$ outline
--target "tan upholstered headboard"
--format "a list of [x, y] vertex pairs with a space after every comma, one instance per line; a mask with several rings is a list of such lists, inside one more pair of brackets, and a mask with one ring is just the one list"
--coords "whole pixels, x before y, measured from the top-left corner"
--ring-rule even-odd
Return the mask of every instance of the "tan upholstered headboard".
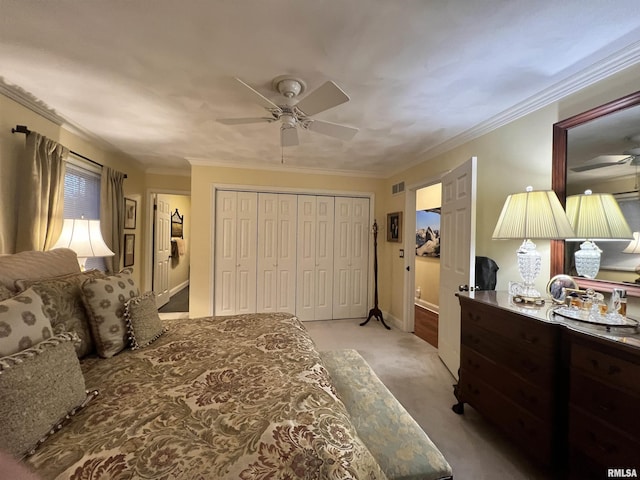
[[15, 290], [14, 282], [19, 279], [32, 280], [49, 278], [72, 273], [77, 273], [81, 271], [78, 262], [76, 253], [72, 250], [63, 248], [43, 252], [41, 251], [30, 251], [22, 252], [10, 255], [4, 255], [0, 256], [0, 282], [10, 289]]

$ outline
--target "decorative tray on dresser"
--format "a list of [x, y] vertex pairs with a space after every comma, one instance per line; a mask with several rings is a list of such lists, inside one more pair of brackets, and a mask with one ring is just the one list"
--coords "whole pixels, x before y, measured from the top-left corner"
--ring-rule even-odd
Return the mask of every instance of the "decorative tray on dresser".
[[528, 307], [512, 303], [507, 292], [478, 291], [458, 293], [461, 311], [461, 339], [459, 381], [454, 390], [458, 403], [452, 407], [456, 413], [463, 413], [465, 403], [469, 404], [498, 427], [535, 460], [563, 477], [578, 478], [607, 478], [610, 469], [634, 469], [640, 476], [640, 337], [633, 328], [623, 328], [615, 332], [605, 326], [597, 326], [553, 313], [557, 307], [550, 302], [542, 307]]

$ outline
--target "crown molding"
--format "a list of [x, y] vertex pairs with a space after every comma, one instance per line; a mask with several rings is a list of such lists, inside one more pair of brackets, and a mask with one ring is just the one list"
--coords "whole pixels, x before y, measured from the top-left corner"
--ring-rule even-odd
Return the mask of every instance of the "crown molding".
[[183, 168], [161, 167], [147, 167], [149, 168], [144, 168], [144, 172], [147, 174], [163, 175], [172, 176], [178, 176], [191, 177], [191, 172], [190, 168], [188, 169]]
[[48, 120], [58, 126], [62, 126], [66, 121], [44, 102], [36, 98], [36, 97], [20, 87], [16, 85], [11, 85], [6, 82], [3, 77], [0, 77], [0, 93], [26, 108]]
[[636, 42], [608, 57], [562, 80], [506, 110], [455, 136], [433, 147], [423, 151], [411, 162], [388, 174], [387, 178], [391, 177], [470, 141], [549, 105], [617, 73], [640, 62], [640, 42]]
[[244, 163], [240, 165], [231, 161], [215, 161], [191, 157], [186, 157], [186, 160], [193, 166], [202, 166], [241, 169], [254, 170], [264, 170], [280, 172], [319, 175], [344, 176], [349, 176], [363, 178], [375, 178], [379, 179], [386, 178], [386, 174], [382, 173], [357, 171], [355, 170], [344, 170], [297, 167], [286, 164], [270, 165], [255, 162], [251, 163]]

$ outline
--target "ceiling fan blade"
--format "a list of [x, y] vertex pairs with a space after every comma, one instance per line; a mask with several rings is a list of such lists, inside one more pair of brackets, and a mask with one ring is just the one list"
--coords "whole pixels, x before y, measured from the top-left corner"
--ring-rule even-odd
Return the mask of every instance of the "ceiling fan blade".
[[295, 127], [282, 127], [280, 131], [281, 131], [281, 145], [284, 147], [294, 146], [299, 145], [299, 142], [297, 130]]
[[264, 117], [248, 117], [246, 118], [227, 118], [217, 119], [216, 121], [223, 124], [228, 125], [239, 125], [243, 124], [264, 123], [270, 123], [276, 120], [274, 118]]
[[329, 109], [346, 102], [350, 100], [347, 94], [343, 91], [332, 81], [328, 81], [321, 86], [307, 95], [300, 101], [296, 105], [297, 108], [303, 112], [307, 117]]
[[280, 107], [265, 97], [257, 91], [247, 84], [238, 78], [234, 77], [236, 81], [246, 88], [241, 89], [251, 100], [257, 103], [266, 109], [272, 111], [280, 111]]
[[570, 168], [571, 171], [576, 172], [582, 172], [612, 166], [620, 165], [622, 163], [618, 162], [611, 162], [607, 163], [600, 163], [588, 165], [579, 166]]
[[307, 128], [312, 131], [329, 136], [343, 140], [350, 141], [360, 129], [325, 121], [311, 120]]

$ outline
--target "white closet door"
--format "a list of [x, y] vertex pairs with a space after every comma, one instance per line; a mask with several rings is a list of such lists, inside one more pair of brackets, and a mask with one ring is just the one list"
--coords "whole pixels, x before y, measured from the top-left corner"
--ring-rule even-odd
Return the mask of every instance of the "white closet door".
[[356, 318], [366, 316], [367, 310], [368, 235], [369, 211], [369, 200], [361, 198], [344, 198], [338, 197], [335, 201], [334, 280], [333, 318]]
[[283, 311], [295, 313], [296, 244], [296, 226], [297, 195], [260, 193], [258, 197], [258, 233], [257, 278], [257, 312], [272, 312]]
[[314, 320], [333, 319], [333, 276], [334, 254], [334, 239], [335, 197], [328, 197], [320, 196], [316, 198], [316, 234], [317, 238], [316, 245], [316, 292], [315, 311]]
[[296, 306], [296, 275], [297, 253], [296, 249], [297, 223], [297, 195], [288, 195], [282, 194], [278, 196], [278, 229], [277, 248], [278, 252], [277, 273], [277, 311], [294, 313]]
[[296, 315], [303, 321], [310, 320], [331, 319], [333, 314], [333, 244], [334, 222], [334, 197], [300, 195], [298, 199], [297, 246]]
[[218, 191], [216, 199], [215, 286], [215, 315], [227, 315], [241, 313], [254, 313], [256, 309], [257, 248], [256, 244], [257, 232], [257, 193], [251, 192], [236, 192]]
[[317, 241], [316, 208], [316, 196], [299, 195], [298, 200], [297, 225], [297, 272], [296, 295], [296, 316], [303, 321], [315, 319], [316, 266], [316, 245]]

